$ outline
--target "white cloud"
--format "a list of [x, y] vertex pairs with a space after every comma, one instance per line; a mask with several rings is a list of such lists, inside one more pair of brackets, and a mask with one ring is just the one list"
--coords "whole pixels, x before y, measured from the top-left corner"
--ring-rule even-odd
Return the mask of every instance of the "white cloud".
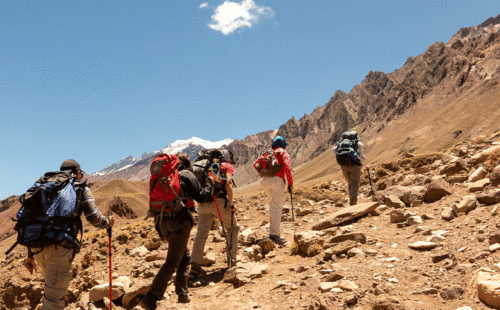
[[206, 3], [202, 3], [199, 8], [200, 9], [204, 8], [208, 6], [208, 3], [204, 2]]
[[213, 30], [220, 31], [225, 35], [230, 34], [236, 30], [245, 26], [250, 28], [258, 22], [259, 18], [264, 17], [274, 17], [274, 12], [270, 7], [256, 5], [253, 0], [244, 0], [240, 3], [226, 1], [218, 7], [216, 8], [215, 13], [212, 17], [212, 23], [207, 25]]

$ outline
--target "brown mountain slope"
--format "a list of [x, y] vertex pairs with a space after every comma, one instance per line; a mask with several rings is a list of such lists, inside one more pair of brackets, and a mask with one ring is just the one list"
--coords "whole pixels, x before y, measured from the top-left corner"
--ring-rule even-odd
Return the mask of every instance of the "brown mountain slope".
[[[402, 68], [391, 73], [370, 72], [363, 81], [348, 94], [338, 90], [326, 105], [303, 117], [297, 121], [293, 118], [279, 128], [276, 134], [286, 137], [289, 143], [288, 149], [295, 167], [319, 155], [332, 146], [346, 130], [356, 129], [367, 145], [366, 150], [369, 158], [379, 160], [409, 151], [433, 149], [457, 141], [462, 141], [481, 132], [489, 133], [497, 129], [499, 94], [498, 83], [500, 74], [500, 33], [497, 18], [477, 27], [463, 28], [446, 44], [439, 42], [430, 46], [425, 53], [416, 57], [410, 57]], [[244, 185], [257, 180], [257, 175], [251, 166], [258, 155], [268, 148], [274, 135], [257, 135], [248, 137], [241, 141], [235, 141], [230, 145], [238, 160], [240, 174], [235, 178], [238, 184]], [[251, 140], [259, 140], [258, 144], [244, 147]], [[459, 134], [460, 130], [467, 132], [469, 136]]]

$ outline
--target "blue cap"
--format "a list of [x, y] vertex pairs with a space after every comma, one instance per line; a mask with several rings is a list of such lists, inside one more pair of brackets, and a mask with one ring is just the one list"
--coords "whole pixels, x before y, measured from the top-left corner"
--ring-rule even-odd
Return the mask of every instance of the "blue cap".
[[272, 148], [279, 147], [286, 148], [287, 144], [285, 139], [281, 136], [276, 136], [273, 140], [272, 144]]

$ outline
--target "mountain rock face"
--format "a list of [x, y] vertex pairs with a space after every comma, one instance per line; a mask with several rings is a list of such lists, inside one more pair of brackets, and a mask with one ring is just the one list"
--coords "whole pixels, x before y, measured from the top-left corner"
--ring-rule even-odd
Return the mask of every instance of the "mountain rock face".
[[[453, 95], [458, 97], [465, 96], [467, 91], [472, 89], [482, 92], [486, 92], [499, 83], [500, 69], [500, 15], [495, 18], [491, 18], [478, 26], [463, 28], [446, 43], [438, 42], [430, 46], [426, 52], [416, 57], [409, 57], [403, 67], [388, 74], [370, 71], [364, 80], [348, 93], [337, 91], [327, 104], [317, 108], [309, 115], [305, 115], [298, 120], [293, 117], [276, 132], [270, 131], [247, 137], [241, 141], [234, 141], [229, 147], [234, 153], [238, 164], [244, 165], [237, 170], [242, 172], [234, 178], [242, 185], [255, 181], [258, 176], [251, 167], [256, 158], [271, 145], [272, 138], [276, 135], [284, 136], [288, 142], [287, 149], [292, 158], [292, 166], [298, 166], [314, 158], [333, 146], [340, 138], [344, 131], [356, 129], [364, 141], [374, 138], [380, 131], [425, 100], [434, 100], [435, 113], [441, 113], [439, 102]], [[403, 147], [399, 151], [404, 153], [411, 150]]]

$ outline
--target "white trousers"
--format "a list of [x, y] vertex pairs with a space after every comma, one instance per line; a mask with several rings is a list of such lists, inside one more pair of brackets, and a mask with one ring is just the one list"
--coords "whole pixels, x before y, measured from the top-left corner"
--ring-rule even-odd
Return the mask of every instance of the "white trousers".
[[283, 206], [284, 202], [285, 188], [285, 182], [282, 178], [275, 176], [271, 177], [263, 177], [261, 180], [261, 185], [268, 198], [270, 199], [270, 235], [280, 235], [280, 226]]

